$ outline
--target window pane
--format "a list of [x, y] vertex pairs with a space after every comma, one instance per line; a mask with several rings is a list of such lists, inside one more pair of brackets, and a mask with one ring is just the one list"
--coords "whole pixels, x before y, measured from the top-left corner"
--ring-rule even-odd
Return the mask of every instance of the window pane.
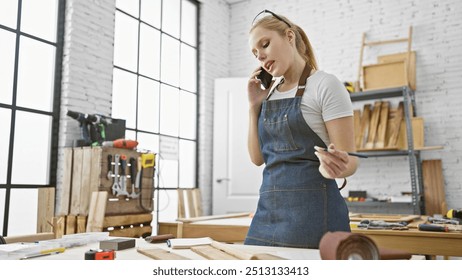
[[135, 17], [139, 17], [139, 1], [137, 0], [117, 0], [116, 3], [116, 7], [131, 15]]
[[179, 50], [180, 46], [179, 45], [179, 41], [172, 38], [166, 35], [163, 35], [162, 38], [161, 71], [161, 77], [162, 81], [171, 85], [179, 86]]
[[126, 130], [125, 133], [125, 138], [128, 139], [133, 139], [131, 140], [137, 139], [136, 136], [136, 132], [132, 130]]
[[181, 88], [184, 89], [195, 92], [197, 91], [197, 56], [196, 49], [193, 48], [184, 44], [181, 44]]
[[22, 0], [21, 28], [21, 31], [44, 39], [52, 42], [56, 42], [57, 20], [57, 6], [58, 8], [57, 0], [43, 0], [39, 1], [35, 0]]
[[[13, 82], [13, 78], [15, 51], [15, 34], [10, 32], [6, 31], [0, 29], [0, 93], [0, 103], [11, 104], [12, 100]], [[6, 1], [0, 2], [2, 3]]]
[[181, 40], [193, 46], [197, 46], [197, 6], [187, 0], [182, 0], [181, 23]]
[[120, 12], [116, 12], [115, 21], [114, 49], [114, 65], [133, 71], [137, 70], [138, 42], [138, 21]]
[[23, 36], [20, 39], [19, 67], [18, 71], [17, 104], [20, 106], [42, 110], [52, 112], [53, 90], [54, 79], [55, 47]]
[[0, 108], [0, 132], [1, 130], [0, 137], [0, 184], [6, 184], [7, 169], [8, 159], [9, 141], [10, 137], [11, 110]]
[[162, 10], [163, 8], [162, 19], [162, 28], [164, 32], [168, 33], [176, 38], [179, 38], [180, 26], [180, 0], [170, 0], [166, 1], [163, 1]]
[[160, 113], [160, 133], [173, 136], [178, 136], [179, 128], [179, 90], [175, 88], [165, 85], [161, 85], [161, 94], [160, 98], [161, 102]]
[[182, 188], [190, 188], [196, 186], [195, 173], [196, 175], [196, 143], [192, 141], [180, 140], [179, 147], [179, 164], [180, 162], [179, 171], [180, 178], [179, 187]]
[[159, 132], [159, 83], [142, 77], [139, 78], [138, 101], [138, 129], [151, 132]]
[[143, 75], [148, 76], [155, 79], [159, 79], [160, 65], [160, 32], [151, 27], [141, 23], [140, 38], [140, 50], [139, 69], [139, 73]]
[[158, 153], [159, 149], [159, 137], [158, 135], [143, 133], [139, 132], [138, 135], [137, 141], [139, 142], [138, 149], [141, 150], [146, 150], [150, 151], [154, 153]]
[[0, 189], [0, 234], [4, 233], [3, 232], [4, 214], [5, 205], [6, 191], [5, 189]]
[[159, 221], [175, 221], [178, 217], [178, 191], [176, 190], [159, 190]]
[[162, 159], [162, 156], [161, 156], [159, 160], [159, 170], [158, 168], [159, 176], [159, 186], [162, 188], [177, 188], [178, 186], [178, 161], [176, 160], [166, 160]]
[[141, 20], [157, 28], [160, 28], [161, 16], [161, 0], [142, 0], [141, 3]]
[[49, 184], [49, 179], [50, 142], [51, 136], [51, 117], [49, 116], [32, 113], [18, 111], [16, 114], [15, 133], [15, 140], [13, 152], [12, 179], [12, 184]]
[[11, 189], [10, 207], [9, 218], [8, 231], [8, 235], [22, 235], [33, 234], [37, 232], [37, 219], [38, 197], [38, 189]]
[[197, 105], [197, 95], [187, 92], [181, 91], [180, 96], [180, 111], [179, 109], [180, 117], [180, 137], [195, 140], [196, 138], [196, 127]]
[[18, 4], [17, 0], [0, 0], [0, 24], [13, 28], [16, 28], [17, 16], [17, 10]]
[[126, 119], [126, 128], [135, 128], [136, 126], [136, 75], [127, 72], [122, 70], [114, 69], [113, 80], [113, 94], [112, 113], [112, 117], [115, 118]]

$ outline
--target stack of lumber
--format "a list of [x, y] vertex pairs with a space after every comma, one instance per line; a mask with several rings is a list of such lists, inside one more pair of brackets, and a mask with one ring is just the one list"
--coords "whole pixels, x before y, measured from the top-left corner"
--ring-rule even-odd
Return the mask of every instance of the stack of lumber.
[[[404, 116], [404, 111], [403, 102], [400, 102], [397, 108], [392, 108], [389, 101], [377, 101], [373, 104], [365, 104], [362, 110], [354, 110], [355, 141], [356, 147], [358, 151], [382, 150], [391, 150], [408, 149], [406, 124]], [[424, 143], [423, 118], [417, 117], [411, 118], [412, 126], [412, 132], [414, 140], [414, 148], [422, 148]]]

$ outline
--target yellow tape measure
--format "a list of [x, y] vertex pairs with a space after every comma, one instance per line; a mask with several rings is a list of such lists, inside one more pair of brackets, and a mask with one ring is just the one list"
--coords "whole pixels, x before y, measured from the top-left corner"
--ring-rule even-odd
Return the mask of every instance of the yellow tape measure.
[[152, 167], [155, 165], [155, 154], [151, 153], [144, 153], [146, 154], [141, 154], [141, 164], [143, 168], [147, 168]]

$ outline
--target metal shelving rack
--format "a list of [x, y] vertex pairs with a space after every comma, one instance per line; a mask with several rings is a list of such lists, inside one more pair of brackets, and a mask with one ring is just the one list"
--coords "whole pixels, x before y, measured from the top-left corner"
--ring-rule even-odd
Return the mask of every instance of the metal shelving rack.
[[[412, 117], [416, 116], [415, 109], [415, 95], [413, 90], [406, 86], [402, 87], [384, 89], [353, 93], [350, 95], [352, 102], [377, 99], [383, 99], [397, 97], [402, 97], [404, 106], [404, 114], [406, 125], [408, 150], [388, 151], [374, 151], [362, 152], [371, 157], [405, 156], [408, 156], [410, 172], [411, 182], [412, 199], [413, 213], [419, 215], [425, 213], [425, 207], [424, 202], [422, 169], [420, 155], [420, 151], [414, 149], [414, 144], [412, 128]], [[413, 108], [411, 113], [410, 106]]]

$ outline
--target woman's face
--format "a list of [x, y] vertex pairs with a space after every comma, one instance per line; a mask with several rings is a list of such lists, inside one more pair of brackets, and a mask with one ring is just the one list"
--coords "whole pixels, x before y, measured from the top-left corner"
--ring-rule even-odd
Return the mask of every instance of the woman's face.
[[282, 76], [288, 69], [290, 60], [289, 60], [292, 50], [288, 36], [281, 36], [275, 31], [263, 28], [264, 27], [257, 27], [250, 33], [249, 42], [251, 51], [258, 60], [261, 66], [272, 75], [276, 77]]

